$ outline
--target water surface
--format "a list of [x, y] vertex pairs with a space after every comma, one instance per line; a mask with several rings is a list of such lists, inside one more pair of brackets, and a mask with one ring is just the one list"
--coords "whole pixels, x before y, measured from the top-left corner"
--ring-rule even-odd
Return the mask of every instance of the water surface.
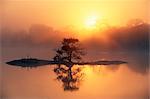
[[119, 59], [120, 60], [124, 60], [128, 62], [128, 64], [116, 65], [109, 65], [93, 66], [87, 65], [82, 67], [78, 66], [74, 66], [74, 68], [81, 67], [81, 73], [83, 73], [82, 78], [75, 84], [78, 86], [78, 90], [71, 91], [67, 90], [64, 90], [63, 82], [56, 79], [58, 76], [54, 71], [55, 65], [50, 66], [50, 65], [40, 67], [32, 69], [29, 69], [7, 65], [5, 62], [11, 60], [25, 57], [29, 51], [31, 56], [36, 57], [42, 59], [50, 59], [53, 55], [49, 50], [41, 49], [36, 50], [34, 49], [29, 49], [29, 50], [21, 48], [7, 48], [4, 50], [3, 48], [2, 58], [2, 62], [1, 66], [2, 71], [1, 76], [2, 74], [2, 95], [2, 99], [101, 99], [148, 99], [148, 60], [147, 53], [143, 52], [144, 51], [138, 52], [118, 52], [114, 53], [110, 52], [93, 52], [88, 54], [85, 58], [85, 60], [96, 60], [100, 59], [115, 60]]

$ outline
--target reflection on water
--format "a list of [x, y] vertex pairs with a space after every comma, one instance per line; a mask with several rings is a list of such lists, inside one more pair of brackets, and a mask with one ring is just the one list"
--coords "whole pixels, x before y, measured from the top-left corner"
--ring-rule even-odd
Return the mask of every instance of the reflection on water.
[[[1, 64], [2, 70], [2, 96], [1, 94], [2, 99], [85, 99], [141, 99], [148, 99], [148, 62], [147, 54], [143, 53], [144, 52], [138, 53], [118, 53], [120, 52], [114, 53], [102, 54], [102, 53], [94, 55], [93, 56], [88, 56], [94, 60], [103, 58], [111, 60], [115, 60], [117, 59], [124, 60], [128, 62], [128, 64], [121, 65], [117, 65], [91, 66], [85, 66], [81, 68], [80, 66], [74, 66], [71, 71], [67, 67], [63, 66], [44, 66], [29, 70], [18, 67], [6, 65], [4, 62], [19, 58], [23, 53], [16, 50], [12, 50], [8, 51], [8, 53], [6, 49], [3, 53], [2, 62], [2, 66]], [[47, 54], [45, 58], [43, 54], [39, 54], [39, 51], [34, 50], [33, 54], [32, 56], [36, 55], [43, 59], [47, 58]]]
[[69, 68], [65, 66], [59, 65], [58, 66], [54, 68], [54, 71], [57, 75], [57, 80], [61, 81], [63, 84], [64, 91], [74, 91], [79, 89], [80, 81], [81, 81], [83, 77], [83, 73], [81, 72], [81, 68], [78, 67], [74, 68]]

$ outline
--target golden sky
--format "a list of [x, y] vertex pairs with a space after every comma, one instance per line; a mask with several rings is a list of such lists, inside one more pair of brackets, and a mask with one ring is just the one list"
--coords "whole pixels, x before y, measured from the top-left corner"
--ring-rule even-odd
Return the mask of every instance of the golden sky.
[[[13, 32], [5, 30], [2, 41], [4, 59], [8, 59], [14, 57], [14, 60], [17, 56], [19, 57], [23, 57], [27, 55], [35, 56], [39, 57], [39, 55], [45, 57], [48, 59], [53, 55], [52, 49], [56, 48], [56, 47], [63, 36], [69, 35], [66, 32], [66, 27], [75, 27], [76, 29], [89, 28], [94, 28], [100, 25], [98, 24], [121, 25], [125, 25], [128, 20], [138, 18], [150, 23], [149, 16], [149, 8], [150, 0], [0, 0], [0, 9], [1, 13], [0, 28], [6, 28], [4, 27], [15, 29], [27, 29], [27, 32], [31, 34], [26, 36], [26, 31]], [[143, 52], [140, 56], [124, 53], [128, 56], [121, 56], [124, 54], [117, 52], [119, 51], [115, 49], [125, 49], [132, 50], [136, 53], [135, 49], [144, 49], [143, 46], [148, 40], [147, 36], [148, 30], [139, 33], [140, 29], [130, 36], [131, 32], [127, 32], [125, 36], [119, 32], [115, 34], [108, 33], [108, 38], [104, 36], [100, 33], [92, 30], [92, 32], [96, 32], [90, 34], [91, 31], [81, 31], [78, 36], [84, 39], [89, 37], [89, 39], [84, 41], [85, 47], [88, 51], [89, 59], [95, 58], [96, 60], [102, 57], [104, 59], [124, 59], [129, 58], [129, 64], [131, 60], [137, 61], [137, 64], [127, 65], [125, 68], [124, 65], [119, 68], [117, 72], [110, 72], [104, 68], [101, 68], [102, 71], [97, 75], [88, 66], [85, 70], [85, 73], [87, 73], [87, 80], [85, 80], [85, 84], [80, 89], [79, 93], [69, 95], [62, 90], [61, 84], [57, 83], [53, 80], [54, 74], [52, 70], [48, 67], [46, 68], [34, 69], [31, 71], [24, 70], [20, 72], [20, 68], [16, 69], [16, 68], [11, 69], [4, 66], [5, 70], [4, 74], [5, 89], [3, 89], [7, 95], [18, 96], [18, 92], [22, 96], [31, 96], [29, 97], [40, 95], [43, 99], [43, 96], [49, 97], [67, 98], [74, 98], [81, 99], [85, 96], [90, 95], [86, 98], [100, 97], [116, 99], [116, 97], [121, 98], [125, 96], [137, 99], [147, 95], [148, 89], [147, 75], [136, 73], [145, 71], [147, 67], [143, 64], [146, 60], [146, 56], [142, 56]], [[103, 55], [99, 52], [106, 49], [112, 50], [109, 53], [111, 56]], [[64, 29], [64, 31], [57, 33], [56, 29]], [[45, 24], [35, 26], [31, 24]], [[46, 25], [53, 27], [49, 29]], [[142, 46], [137, 46], [140, 42]], [[24, 76], [24, 80], [20, 79]], [[21, 87], [23, 90], [19, 91]], [[29, 28], [32, 30], [34, 31], [30, 31]], [[20, 47], [22, 49], [17, 49]], [[115, 51], [118, 53], [116, 55]], [[131, 58], [133, 57], [138, 59]], [[27, 86], [23, 86], [26, 84]], [[30, 91], [27, 89], [31, 89]], [[126, 68], [128, 67], [131, 69]]]
[[45, 24], [53, 27], [57, 29], [58, 28], [62, 28], [68, 26], [73, 26], [77, 28], [80, 28], [85, 27], [85, 23], [95, 23], [92, 21], [93, 22], [88, 22], [85, 20], [94, 20], [92, 19], [87, 19], [90, 17], [94, 17], [98, 18], [95, 20], [98, 24], [103, 23], [107, 23], [111, 25], [120, 25], [125, 24], [128, 20], [136, 18], [139, 18], [143, 20], [148, 21], [149, 0], [3, 0], [2, 2], [1, 0], [2, 16], [2, 26], [6, 27], [15, 28], [26, 28], [30, 27], [31, 24]]

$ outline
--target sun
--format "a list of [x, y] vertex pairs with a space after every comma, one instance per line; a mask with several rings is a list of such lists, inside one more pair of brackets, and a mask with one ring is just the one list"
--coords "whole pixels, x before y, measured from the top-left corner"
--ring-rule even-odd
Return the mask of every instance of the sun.
[[90, 29], [96, 28], [96, 25], [98, 20], [98, 16], [94, 15], [90, 15], [92, 16], [88, 16], [85, 21], [85, 28]]

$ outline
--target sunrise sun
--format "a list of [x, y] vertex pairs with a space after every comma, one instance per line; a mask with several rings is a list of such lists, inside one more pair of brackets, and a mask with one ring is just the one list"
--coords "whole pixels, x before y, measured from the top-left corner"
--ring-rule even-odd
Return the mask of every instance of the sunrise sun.
[[89, 29], [97, 28], [96, 27], [96, 25], [98, 20], [98, 16], [96, 15], [92, 15], [88, 16], [85, 20], [85, 27]]

